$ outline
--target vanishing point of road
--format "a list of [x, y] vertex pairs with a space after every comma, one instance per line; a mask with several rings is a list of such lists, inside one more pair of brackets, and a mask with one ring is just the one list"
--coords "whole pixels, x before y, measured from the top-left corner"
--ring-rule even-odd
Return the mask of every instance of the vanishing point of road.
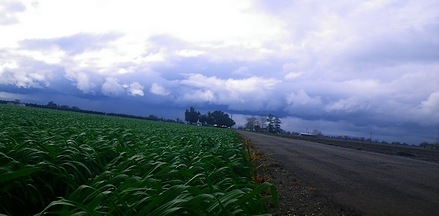
[[398, 156], [394, 156], [338, 147], [312, 142], [239, 131], [240, 134], [250, 139], [254, 145], [258, 147], [272, 158], [279, 161], [285, 168], [315, 187], [322, 193], [340, 204], [356, 209], [366, 215], [439, 215], [439, 164], [411, 159]]

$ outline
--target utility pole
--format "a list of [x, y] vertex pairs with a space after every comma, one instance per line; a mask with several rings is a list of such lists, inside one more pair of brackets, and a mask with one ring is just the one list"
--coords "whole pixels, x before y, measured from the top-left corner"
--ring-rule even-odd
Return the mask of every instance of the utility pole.
[[372, 132], [370, 132], [370, 145], [372, 142]]

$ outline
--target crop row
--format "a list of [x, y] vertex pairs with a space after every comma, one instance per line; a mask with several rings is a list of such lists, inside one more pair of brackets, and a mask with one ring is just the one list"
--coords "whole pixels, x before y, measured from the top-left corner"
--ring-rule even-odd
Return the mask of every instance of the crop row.
[[13, 106], [0, 105], [0, 214], [17, 215], [47, 214], [68, 215], [250, 215], [264, 214], [264, 205], [270, 200], [276, 203], [276, 192], [273, 186], [267, 183], [255, 184], [251, 177], [253, 171], [251, 163], [246, 159], [245, 151], [235, 133], [230, 130], [137, 120]]

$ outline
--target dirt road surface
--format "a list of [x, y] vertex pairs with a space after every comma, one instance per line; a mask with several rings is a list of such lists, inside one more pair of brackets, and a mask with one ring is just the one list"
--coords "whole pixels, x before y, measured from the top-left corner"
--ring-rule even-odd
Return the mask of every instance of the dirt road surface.
[[273, 159], [277, 160], [287, 169], [311, 184], [324, 194], [340, 204], [356, 209], [366, 215], [439, 215], [439, 164], [415, 160], [398, 156], [393, 156], [343, 148], [311, 142], [265, 135], [249, 132], [239, 131], [240, 134], [250, 139], [254, 145], [260, 148]]

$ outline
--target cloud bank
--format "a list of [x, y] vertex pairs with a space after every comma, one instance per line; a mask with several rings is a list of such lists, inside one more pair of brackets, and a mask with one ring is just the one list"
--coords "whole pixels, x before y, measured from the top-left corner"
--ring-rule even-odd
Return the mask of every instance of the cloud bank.
[[[208, 1], [192, 0], [183, 2], [167, 1], [114, 1], [83, 0], [77, 1], [49, 0], [8, 0], [0, 2], [0, 99], [19, 99], [43, 103], [53, 100], [63, 103], [93, 109], [123, 112], [141, 115], [155, 114], [154, 110], [166, 117], [182, 117], [184, 108], [191, 105], [206, 110], [219, 108], [241, 117], [271, 113], [281, 116], [284, 121], [284, 129], [302, 131], [306, 128], [316, 128], [327, 134], [366, 136], [372, 131], [380, 138], [413, 143], [438, 140], [439, 108], [439, 3], [433, 0], [419, 1], [332, 1], [328, 4], [317, 1], [295, 1], [277, 0], [269, 3], [265, 1]], [[130, 108], [119, 106], [128, 103]]]

